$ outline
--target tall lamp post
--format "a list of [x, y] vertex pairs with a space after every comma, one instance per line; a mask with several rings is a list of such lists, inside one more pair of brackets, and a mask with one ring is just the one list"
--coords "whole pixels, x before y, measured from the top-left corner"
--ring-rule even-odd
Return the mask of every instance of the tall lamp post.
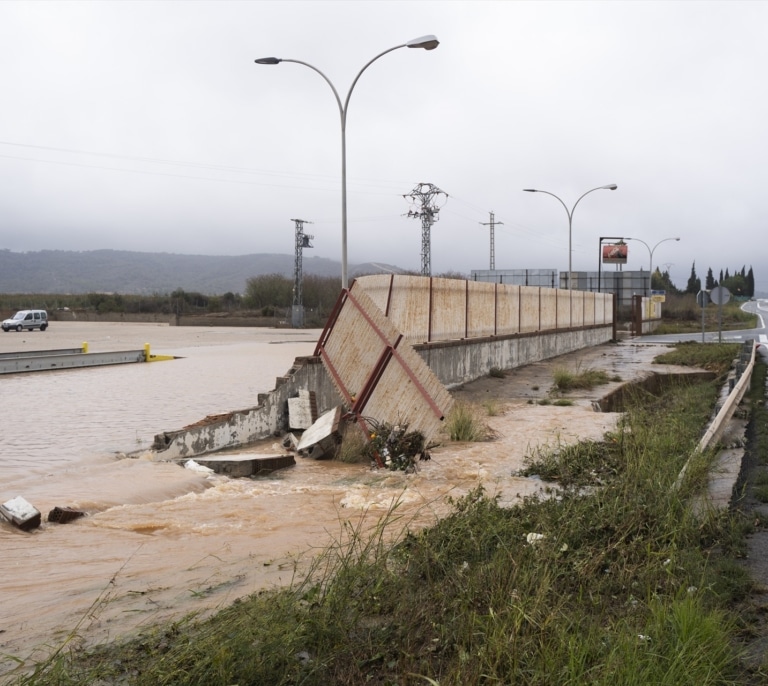
[[649, 251], [650, 260], [649, 267], [649, 286], [646, 292], [647, 296], [648, 291], [652, 290], [653, 259], [653, 255], [657, 247], [662, 243], [668, 241], [680, 241], [680, 237], [672, 237], [663, 239], [657, 243], [651, 248], [643, 239], [627, 237], [625, 240], [634, 240], [643, 243]]
[[537, 192], [549, 195], [557, 199], [564, 207], [568, 216], [569, 230], [569, 246], [568, 269], [568, 290], [572, 289], [572, 218], [576, 207], [583, 197], [597, 190], [617, 190], [617, 184], [609, 184], [588, 190], [580, 196], [570, 210], [562, 199], [558, 196], [548, 191], [536, 189], [522, 189], [526, 192]]
[[336, 99], [340, 114], [341, 134], [342, 228], [342, 288], [346, 289], [348, 285], [347, 258], [347, 195], [346, 172], [346, 124], [349, 101], [356, 84], [363, 72], [374, 62], [388, 53], [404, 47], [431, 50], [435, 49], [440, 43], [434, 35], [427, 35], [393, 47], [379, 54], [365, 64], [354, 79], [343, 104], [336, 88], [327, 76], [318, 68], [306, 62], [300, 60], [271, 57], [256, 59], [256, 64], [269, 65], [274, 65], [284, 62], [294, 63], [304, 65], [319, 74], [331, 88]]

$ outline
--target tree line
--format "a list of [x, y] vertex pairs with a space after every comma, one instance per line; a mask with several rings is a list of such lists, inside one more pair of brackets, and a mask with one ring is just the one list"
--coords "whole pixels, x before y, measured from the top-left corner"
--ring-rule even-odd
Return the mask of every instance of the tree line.
[[[0, 294], [0, 312], [14, 312], [21, 309], [41, 308], [51, 311], [64, 309], [93, 311], [103, 313], [188, 315], [227, 312], [265, 317], [288, 317], [294, 301], [294, 279], [276, 273], [251, 277], [247, 281], [244, 294], [229, 292], [218, 295], [210, 295], [178, 288], [169, 294], [138, 295], [110, 293], [66, 294]], [[302, 300], [308, 323], [322, 322], [330, 313], [340, 293], [340, 282], [338, 276], [322, 276], [306, 274], [302, 283]], [[755, 281], [753, 269], [744, 267], [731, 273], [728, 269], [720, 270], [717, 280], [709, 267], [705, 278], [704, 289], [709, 290], [717, 286], [725, 286], [735, 297], [754, 298]], [[662, 272], [658, 267], [652, 275], [652, 288], [672, 294], [695, 294], [702, 290], [702, 280], [697, 276], [694, 262], [685, 289], [679, 289], [672, 283], [668, 270]], [[446, 278], [466, 278], [459, 273], [446, 273], [439, 276]]]
[[[747, 270], [744, 265], [740, 270], [735, 271], [731, 274], [727, 268], [719, 271], [719, 279], [715, 279], [712, 267], [708, 268], [703, 288], [708, 291], [719, 286], [725, 287], [735, 297], [753, 298], [755, 294], [755, 281], [752, 266]], [[694, 261], [684, 293], [696, 294], [703, 289], [701, 279], [697, 276]]]
[[[210, 295], [179, 288], [168, 294], [137, 295], [113, 293], [64, 294], [0, 294], [0, 312], [13, 312], [23, 309], [45, 309], [51, 312], [58, 310], [87, 311], [101, 313], [189, 315], [227, 312], [268, 317], [276, 316], [285, 317], [290, 311], [294, 298], [294, 279], [279, 274], [269, 274], [247, 278], [245, 294], [229, 292], [219, 295]], [[304, 307], [315, 315], [313, 319], [327, 317], [334, 305], [341, 291], [339, 277], [305, 275], [302, 284], [302, 299]]]
[[[755, 294], [755, 280], [752, 266], [748, 270], [743, 265], [741, 270], [737, 270], [732, 273], [726, 268], [724, 272], [721, 268], [718, 279], [715, 278], [712, 268], [708, 268], [704, 283], [703, 289], [709, 291], [718, 286], [726, 287], [734, 297], [752, 298]], [[677, 288], [672, 282], [668, 271], [661, 271], [657, 267], [652, 276], [652, 289], [657, 290], [664, 290], [672, 294], [691, 294], [695, 295], [702, 290], [702, 279], [696, 274], [695, 261], [692, 266], [691, 273], [684, 289]]]

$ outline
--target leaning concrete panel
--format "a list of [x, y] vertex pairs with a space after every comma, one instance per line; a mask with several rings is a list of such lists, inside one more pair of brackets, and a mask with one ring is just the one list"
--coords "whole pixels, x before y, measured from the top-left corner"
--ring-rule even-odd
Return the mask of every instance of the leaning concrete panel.
[[335, 320], [323, 334], [324, 338], [318, 343], [318, 351], [341, 395], [351, 406], [351, 413], [380, 422], [393, 423], [407, 422], [410, 430], [422, 432], [427, 442], [435, 436], [452, 404], [452, 397], [420, 356], [414, 352], [403, 336], [374, 304], [356, 281], [347, 293], [342, 295], [342, 301]]
[[380, 311], [387, 314], [389, 307], [390, 296], [393, 289], [396, 277], [394, 274], [380, 274], [378, 275], [369, 275], [355, 279], [359, 284], [364, 287], [365, 292]]

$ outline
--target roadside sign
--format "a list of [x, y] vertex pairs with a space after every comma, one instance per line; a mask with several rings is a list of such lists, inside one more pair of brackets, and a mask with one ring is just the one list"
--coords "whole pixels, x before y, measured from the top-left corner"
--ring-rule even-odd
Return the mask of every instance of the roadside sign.
[[719, 305], [723, 305], [729, 302], [731, 295], [729, 290], [725, 287], [721, 286], [717, 286], [710, 291], [710, 297], [713, 303]]
[[697, 303], [699, 307], [705, 308], [710, 301], [710, 296], [708, 291], [702, 290], [697, 293], [696, 298]]

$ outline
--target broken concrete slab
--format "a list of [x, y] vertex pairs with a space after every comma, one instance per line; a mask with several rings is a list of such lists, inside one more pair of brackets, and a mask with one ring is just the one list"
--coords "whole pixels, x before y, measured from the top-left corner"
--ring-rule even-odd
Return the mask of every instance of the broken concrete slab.
[[196, 461], [199, 465], [212, 469], [215, 473], [233, 477], [247, 477], [268, 474], [281, 469], [295, 465], [295, 459], [293, 455], [264, 455], [243, 454], [239, 455], [214, 456], [206, 458], [198, 457]]
[[61, 524], [65, 524], [82, 517], [85, 516], [85, 512], [79, 511], [69, 507], [63, 507], [55, 506], [49, 513], [47, 519], [48, 522], [53, 522]]
[[296, 448], [297, 453], [302, 457], [309, 457], [315, 459], [326, 459], [335, 457], [337, 449], [341, 442], [342, 438], [339, 428], [341, 419], [342, 407], [338, 406], [324, 414], [303, 434]]
[[41, 520], [41, 514], [38, 510], [22, 497], [19, 496], [4, 503], [0, 504], [0, 514], [10, 522], [23, 531], [29, 531], [40, 526]]
[[293, 430], [304, 430], [310, 428], [317, 418], [317, 409], [314, 393], [308, 390], [299, 390], [298, 397], [288, 398], [289, 428]]

